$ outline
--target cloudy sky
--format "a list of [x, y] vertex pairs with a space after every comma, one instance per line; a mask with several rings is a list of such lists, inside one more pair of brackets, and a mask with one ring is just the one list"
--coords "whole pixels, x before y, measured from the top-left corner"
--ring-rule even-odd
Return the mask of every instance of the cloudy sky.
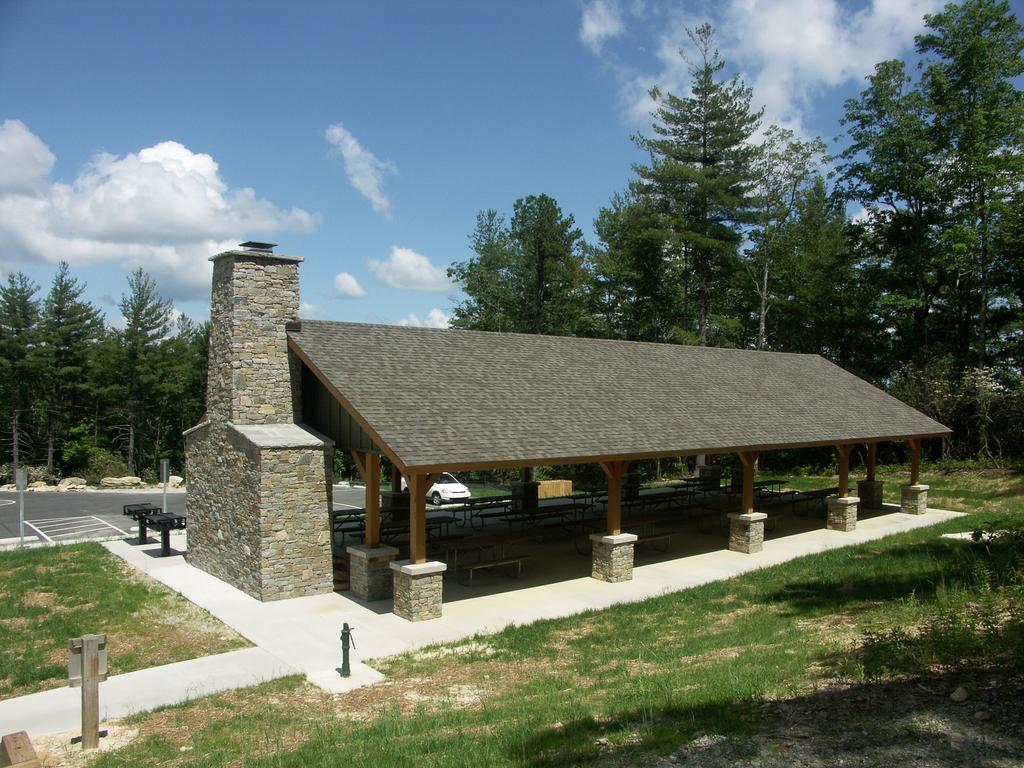
[[88, 286], [88, 295], [115, 321], [126, 272], [143, 265], [179, 310], [201, 319], [208, 315], [210, 255], [247, 239], [277, 241], [279, 252], [302, 255], [303, 317], [443, 326], [459, 296], [444, 268], [470, 256], [467, 240], [477, 211], [492, 207], [508, 215], [516, 198], [531, 194], [552, 194], [592, 239], [592, 221], [612, 193], [626, 187], [632, 163], [642, 160], [629, 137], [649, 129], [647, 92], [653, 84], [680, 94], [686, 91], [686, 29], [709, 19], [716, 26], [723, 56], [752, 86], [766, 119], [835, 144], [842, 100], [857, 93], [876, 61], [909, 56], [924, 14], [940, 7], [934, 0], [724, 0], [706, 3], [645, 0], [324, 3], [0, 0], [0, 274], [23, 270], [45, 289], [62, 258]]

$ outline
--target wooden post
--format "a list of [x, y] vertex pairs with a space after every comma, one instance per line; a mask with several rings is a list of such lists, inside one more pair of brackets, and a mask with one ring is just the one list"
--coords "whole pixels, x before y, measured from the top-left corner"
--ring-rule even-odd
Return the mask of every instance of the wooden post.
[[874, 482], [875, 478], [877, 455], [877, 443], [872, 442], [867, 445], [866, 474], [866, 480]]
[[378, 454], [351, 450], [352, 455], [365, 486], [365, 545], [372, 548], [380, 546], [380, 458]]
[[840, 498], [849, 496], [849, 460], [851, 449], [850, 444], [839, 444], [837, 448], [839, 455], [839, 470], [838, 495]]
[[106, 635], [87, 635], [69, 640], [69, 685], [73, 687], [80, 686], [82, 690], [82, 732], [80, 738], [83, 750], [97, 749], [100, 735], [99, 726], [99, 683], [107, 678], [106, 647]]
[[911, 467], [910, 484], [915, 485], [919, 484], [920, 474], [920, 465], [921, 443], [920, 438], [908, 438], [908, 442], [911, 448]]
[[613, 461], [611, 462], [601, 462], [600, 465], [608, 480], [607, 505], [607, 527], [610, 535], [617, 535], [621, 533], [621, 515], [622, 479], [629, 467], [630, 461]]
[[434, 474], [410, 474], [407, 480], [410, 494], [410, 562], [415, 563], [426, 563], [426, 492], [432, 486], [438, 475]]
[[754, 451], [742, 452], [738, 453], [743, 469], [742, 500], [742, 514], [751, 514], [754, 510], [754, 478], [756, 470], [756, 464], [758, 456], [758, 452]]
[[396, 493], [401, 492], [401, 485], [402, 475], [400, 469], [392, 462], [391, 469], [391, 491]]

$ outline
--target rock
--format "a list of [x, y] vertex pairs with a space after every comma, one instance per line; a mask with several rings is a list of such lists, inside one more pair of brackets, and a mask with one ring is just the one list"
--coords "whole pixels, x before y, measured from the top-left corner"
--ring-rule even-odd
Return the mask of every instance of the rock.
[[184, 483], [184, 479], [182, 477], [175, 475], [170, 475], [168, 478], [168, 484], [167, 482], [169, 488], [178, 488]]
[[116, 488], [125, 488], [138, 486], [142, 484], [141, 478], [134, 476], [126, 476], [122, 477], [105, 477], [100, 482], [101, 487]]
[[950, 695], [950, 699], [955, 702], [960, 703], [966, 701], [969, 697], [969, 692], [962, 686], [958, 686]]
[[82, 490], [86, 488], [86, 481], [84, 478], [74, 477], [68, 477], [63, 479], [58, 483], [57, 488], [59, 491], [78, 490]]
[[45, 488], [48, 485], [43, 481], [35, 481], [28, 484], [28, 488], [31, 489]]
[[974, 713], [974, 718], [979, 721], [987, 721], [991, 719], [992, 715], [990, 711], [986, 710], [979, 710]]

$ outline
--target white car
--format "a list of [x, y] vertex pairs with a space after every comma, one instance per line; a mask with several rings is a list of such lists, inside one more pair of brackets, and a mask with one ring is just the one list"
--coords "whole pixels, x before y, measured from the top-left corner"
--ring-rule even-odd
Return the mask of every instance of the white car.
[[[469, 489], [449, 473], [442, 473], [438, 480], [427, 490], [426, 497], [433, 505], [440, 505], [447, 502], [468, 500], [471, 496]], [[406, 491], [407, 485], [403, 476], [401, 483], [401, 489]]]

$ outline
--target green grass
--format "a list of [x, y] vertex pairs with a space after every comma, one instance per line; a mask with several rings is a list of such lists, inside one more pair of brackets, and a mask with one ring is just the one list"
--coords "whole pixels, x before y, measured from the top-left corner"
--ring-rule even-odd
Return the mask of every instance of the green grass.
[[0, 624], [4, 635], [0, 650], [0, 699], [66, 685], [68, 639], [86, 634], [107, 633], [110, 673], [115, 674], [245, 646], [246, 642], [187, 601], [159, 585], [131, 574], [125, 564], [96, 543], [0, 552]]
[[[566, 766], [598, 763], [609, 749], [625, 765], [643, 753], [663, 754], [701, 733], [739, 735], [772, 728], [760, 715], [760, 702], [774, 697], [800, 695], [829, 679], [856, 680], [963, 666], [1022, 670], [1024, 639], [1020, 594], [1021, 550], [939, 538], [941, 533], [1021, 520], [1021, 477], [1002, 473], [990, 476], [928, 476], [934, 498], [960, 510], [983, 509], [983, 513], [863, 545], [809, 556], [729, 580], [604, 611], [516, 627], [446, 648], [465, 650], [441, 656], [417, 652], [374, 662], [389, 676], [386, 683], [332, 700], [297, 679], [228, 694], [135, 719], [142, 737], [124, 750], [99, 757], [95, 766], [242, 765], [263, 768], [294, 766]], [[809, 487], [831, 486], [830, 478], [809, 478]], [[1000, 621], [981, 620], [994, 611]], [[885, 478], [896, 490], [898, 477]]]

